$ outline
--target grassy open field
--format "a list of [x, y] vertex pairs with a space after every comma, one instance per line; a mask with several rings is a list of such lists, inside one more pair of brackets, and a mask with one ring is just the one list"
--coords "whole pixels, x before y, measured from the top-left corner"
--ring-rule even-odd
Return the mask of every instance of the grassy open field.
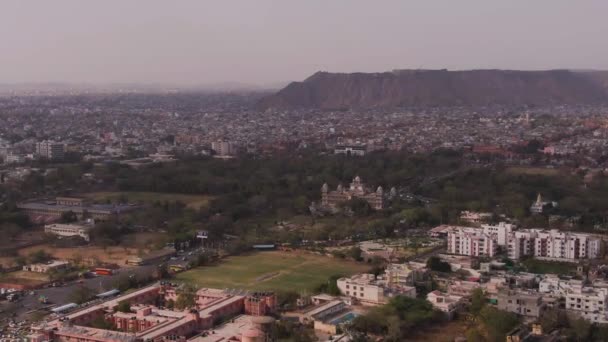
[[576, 273], [577, 264], [573, 263], [563, 262], [547, 261], [535, 259], [528, 259], [523, 261], [523, 263], [526, 267], [528, 272], [543, 274], [551, 273], [552, 274], [572, 275]]
[[178, 274], [177, 280], [187, 282], [197, 286], [216, 288], [234, 288], [256, 290], [310, 291], [322, 284], [332, 275], [349, 275], [369, 270], [369, 265], [303, 253], [271, 251], [273, 252], [260, 252], [242, 256], [235, 256], [227, 258], [217, 265], [202, 267]]
[[532, 175], [549, 176], [556, 176], [561, 172], [557, 169], [546, 168], [536, 167], [510, 167], [507, 169], [507, 173], [514, 174]]
[[206, 195], [196, 195], [182, 194], [166, 193], [144, 192], [95, 192], [84, 195], [94, 201], [102, 203], [109, 201], [114, 202], [122, 197], [126, 197], [129, 202], [136, 202], [151, 203], [157, 201], [179, 201], [184, 203], [189, 207], [195, 209], [208, 205], [211, 197]]

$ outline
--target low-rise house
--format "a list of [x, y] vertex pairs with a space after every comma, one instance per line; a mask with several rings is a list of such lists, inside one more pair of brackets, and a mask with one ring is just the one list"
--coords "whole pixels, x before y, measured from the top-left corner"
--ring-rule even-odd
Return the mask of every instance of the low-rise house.
[[345, 310], [347, 306], [343, 301], [339, 300], [334, 300], [314, 307], [310, 310], [304, 313], [302, 317], [303, 323], [320, 320], [321, 321], [328, 317], [333, 316]]
[[362, 258], [366, 261], [374, 260], [372, 259], [376, 258], [380, 258], [386, 260], [391, 260], [394, 252], [393, 248], [380, 243], [375, 242], [371, 241], [364, 241], [359, 244], [362, 253], [361, 254]]
[[461, 281], [457, 280], [459, 281], [454, 281], [448, 284], [447, 294], [465, 297], [470, 297], [474, 290], [481, 287], [480, 283], [476, 282], [466, 281]]
[[427, 300], [437, 309], [445, 313], [451, 319], [464, 305], [464, 298], [460, 296], [452, 295], [435, 290], [427, 294]]
[[483, 290], [484, 288], [485, 293], [491, 296], [495, 296], [503, 289], [508, 288], [508, 280], [504, 277], [497, 276], [495, 277], [491, 277], [490, 280], [483, 284], [482, 285]]
[[70, 268], [70, 264], [68, 261], [55, 260], [45, 263], [39, 263], [27, 265], [23, 266], [23, 270], [26, 271], [41, 273], [47, 273], [55, 271], [64, 270]]
[[407, 286], [403, 286], [389, 287], [384, 279], [377, 279], [375, 275], [371, 274], [359, 274], [348, 278], [341, 278], [337, 280], [337, 285], [342, 294], [356, 299], [363, 304], [373, 305], [386, 304], [391, 297], [399, 295], [407, 296], [412, 298], [416, 298], [416, 291], [415, 287]]
[[478, 224], [488, 220], [492, 218], [492, 213], [482, 212], [466, 211], [462, 211], [460, 214], [460, 220], [468, 222], [474, 224]]
[[497, 296], [497, 307], [501, 310], [515, 313], [523, 316], [534, 317], [539, 317], [543, 311], [545, 306], [542, 300], [542, 295], [536, 292], [528, 291], [506, 290], [504, 291], [500, 291]]
[[386, 267], [385, 272], [385, 278], [389, 286], [413, 286], [415, 282], [424, 280], [424, 277], [427, 272], [426, 264], [411, 262], [401, 264], [390, 264]]
[[565, 300], [565, 306], [566, 310], [575, 312], [579, 315], [588, 320], [595, 323], [608, 323], [608, 289], [595, 287], [585, 286], [582, 284], [574, 284], [566, 291]]
[[443, 261], [448, 262], [451, 266], [453, 272], [459, 269], [475, 269], [479, 264], [478, 258], [470, 257], [471, 256], [457, 255], [443, 254], [439, 254], [438, 257]]

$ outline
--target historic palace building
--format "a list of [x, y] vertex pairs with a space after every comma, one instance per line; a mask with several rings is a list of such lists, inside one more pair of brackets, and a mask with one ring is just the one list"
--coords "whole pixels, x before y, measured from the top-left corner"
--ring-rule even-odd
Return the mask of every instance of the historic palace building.
[[384, 194], [382, 187], [379, 186], [376, 191], [370, 191], [361, 180], [359, 176], [358, 176], [353, 179], [348, 188], [344, 188], [340, 183], [335, 191], [329, 191], [328, 185], [325, 183], [322, 187], [322, 199], [321, 203], [323, 208], [333, 211], [337, 211], [340, 203], [356, 198], [362, 199], [368, 202], [373, 209], [380, 210], [385, 208]]

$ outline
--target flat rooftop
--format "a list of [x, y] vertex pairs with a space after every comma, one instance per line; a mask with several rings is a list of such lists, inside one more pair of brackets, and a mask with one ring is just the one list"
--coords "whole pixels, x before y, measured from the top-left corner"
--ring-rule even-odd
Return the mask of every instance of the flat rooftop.
[[214, 333], [212, 334], [207, 331], [200, 334], [188, 340], [188, 342], [222, 342], [229, 341], [233, 338], [237, 337], [239, 342], [241, 334], [249, 329], [253, 326], [251, 319], [255, 316], [241, 315], [223, 324], [212, 329]]
[[63, 336], [68, 336], [76, 338], [80, 338], [81, 336], [85, 336], [89, 339], [94, 340], [105, 342], [129, 342], [137, 340], [135, 334], [117, 331], [105, 330], [88, 327], [78, 326], [64, 326], [58, 333]]
[[315, 318], [314, 317], [314, 316], [332, 308], [339, 305], [344, 305], [344, 302], [340, 300], [334, 300], [329, 302], [328, 302], [316, 307], [305, 313], [307, 316]]

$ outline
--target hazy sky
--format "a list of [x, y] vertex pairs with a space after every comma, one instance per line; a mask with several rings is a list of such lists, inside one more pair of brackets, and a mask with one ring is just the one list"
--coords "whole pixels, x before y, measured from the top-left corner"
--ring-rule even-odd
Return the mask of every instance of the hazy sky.
[[23, 82], [82, 82], [95, 83], [118, 82], [206, 84], [233, 82], [271, 85], [279, 82], [302, 79], [319, 70], [340, 72], [363, 71], [383, 71], [399, 68], [445, 68], [452, 69], [497, 68], [524, 69], [581, 68], [608, 69], [608, 0], [320, 0], [216, 0], [138, 0], [0, 0], [0, 83]]

